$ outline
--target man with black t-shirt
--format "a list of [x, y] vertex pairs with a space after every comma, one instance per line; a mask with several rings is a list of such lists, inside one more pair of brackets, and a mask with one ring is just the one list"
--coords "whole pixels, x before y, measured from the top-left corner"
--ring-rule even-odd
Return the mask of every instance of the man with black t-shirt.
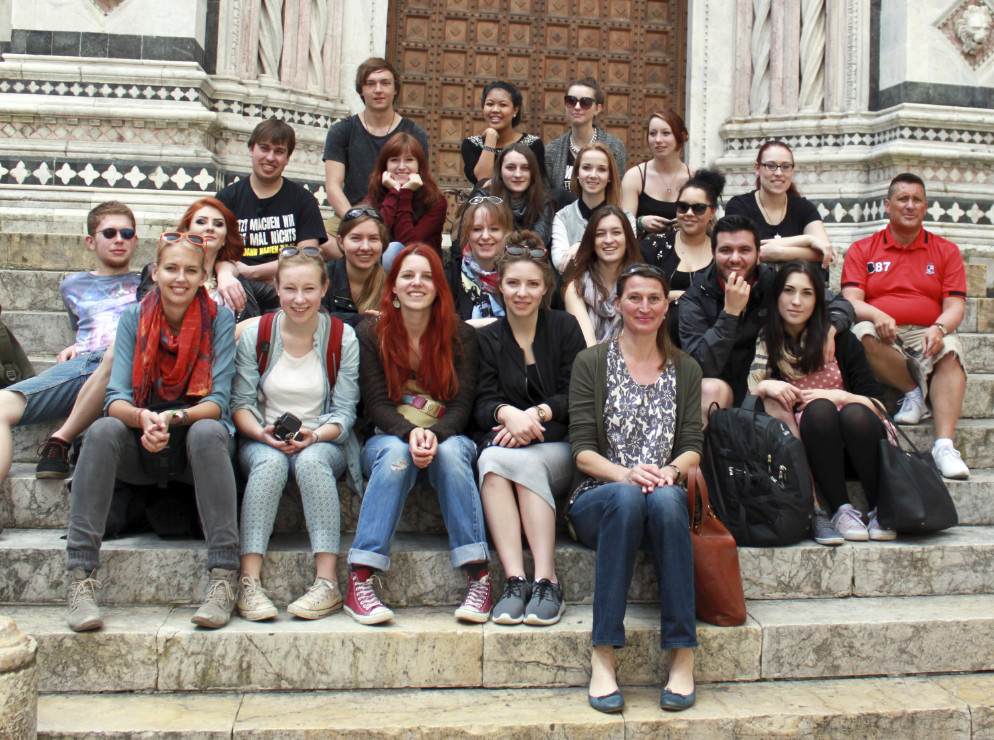
[[252, 174], [217, 192], [216, 197], [235, 214], [245, 244], [243, 258], [237, 265], [240, 274], [247, 279], [268, 282], [275, 276], [280, 248], [287, 246], [318, 246], [328, 239], [317, 201], [309, 191], [282, 176], [295, 145], [294, 129], [287, 123], [272, 118], [256, 126], [248, 142], [252, 163]]

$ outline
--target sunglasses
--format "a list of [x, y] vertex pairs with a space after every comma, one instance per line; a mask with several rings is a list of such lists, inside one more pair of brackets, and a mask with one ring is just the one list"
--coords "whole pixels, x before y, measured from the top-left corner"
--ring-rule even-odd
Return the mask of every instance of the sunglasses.
[[375, 209], [367, 207], [361, 207], [348, 210], [344, 216], [343, 221], [352, 220], [365, 215], [381, 222], [383, 221], [382, 215]]
[[321, 258], [322, 256], [321, 248], [314, 246], [307, 246], [303, 247], [291, 246], [286, 246], [281, 249], [279, 253], [279, 258], [281, 259], [302, 254], [307, 257], [316, 258]]
[[545, 258], [549, 252], [545, 248], [539, 247], [527, 247], [520, 245], [509, 245], [505, 247], [505, 251], [508, 255], [515, 256], [521, 256], [526, 254], [532, 258], [539, 259]]
[[634, 276], [655, 278], [665, 282], [663, 283], [668, 285], [668, 279], [664, 271], [659, 267], [645, 263], [631, 265], [623, 270], [620, 274], [621, 277], [629, 277]]
[[[179, 232], [166, 232], [160, 235], [160, 239], [169, 242], [175, 242], [184, 239], [197, 246], [204, 247], [205, 241], [203, 237], [199, 235]], [[125, 234], [122, 230], [122, 236]]]
[[127, 228], [121, 229], [119, 230], [115, 228], [106, 228], [96, 233], [100, 233], [106, 240], [115, 239], [119, 232], [123, 240], [129, 240], [135, 237], [136, 233], [135, 229]]
[[505, 202], [501, 198], [494, 196], [476, 196], [469, 199], [468, 202], [471, 205], [477, 205], [486, 201], [497, 205], [501, 205]]
[[571, 108], [575, 107], [578, 102], [582, 110], [589, 110], [596, 102], [594, 98], [586, 97], [578, 98], [572, 95], [564, 95], [564, 101], [567, 106]]
[[794, 164], [789, 162], [780, 163], [770, 162], [765, 162], [760, 165], [770, 173], [774, 173], [778, 169], [785, 173], [791, 172], [794, 168]]
[[702, 216], [710, 206], [710, 204], [704, 203], [698, 203], [690, 204], [679, 199], [675, 204], [677, 214], [686, 214], [691, 209], [696, 216]]

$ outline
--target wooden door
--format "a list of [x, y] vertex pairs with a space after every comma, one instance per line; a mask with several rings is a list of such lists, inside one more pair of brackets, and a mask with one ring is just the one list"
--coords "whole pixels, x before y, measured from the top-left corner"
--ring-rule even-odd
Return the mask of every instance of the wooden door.
[[432, 168], [441, 186], [466, 186], [459, 146], [464, 137], [484, 130], [480, 97], [485, 84], [496, 79], [510, 80], [522, 90], [524, 98], [520, 131], [537, 134], [547, 143], [567, 131], [563, 96], [571, 80], [589, 76], [600, 80], [607, 99], [598, 123], [627, 144], [631, 165], [648, 158], [644, 129], [648, 112], [663, 106], [683, 112], [686, 51], [686, 0], [391, 0], [388, 33], [388, 56], [403, 78], [399, 110], [425, 128], [430, 142]]

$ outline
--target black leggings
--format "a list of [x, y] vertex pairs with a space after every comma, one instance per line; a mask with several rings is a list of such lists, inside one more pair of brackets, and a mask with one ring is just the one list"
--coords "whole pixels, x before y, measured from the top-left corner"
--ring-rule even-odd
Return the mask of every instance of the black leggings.
[[834, 403], [825, 399], [818, 399], [805, 406], [799, 428], [811, 472], [831, 516], [841, 505], [849, 503], [845, 474], [847, 460], [861, 482], [871, 511], [876, 506], [878, 483], [879, 440], [887, 438], [886, 427], [871, 409], [859, 403], [851, 403], [837, 410]]

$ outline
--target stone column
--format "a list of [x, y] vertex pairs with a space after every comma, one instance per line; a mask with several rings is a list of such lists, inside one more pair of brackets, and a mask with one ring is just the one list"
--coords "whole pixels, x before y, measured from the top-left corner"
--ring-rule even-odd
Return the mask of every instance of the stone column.
[[0, 736], [8, 740], [33, 740], [37, 735], [37, 697], [38, 691], [36, 665], [37, 642], [31, 637], [19, 631], [13, 619], [0, 616]]

